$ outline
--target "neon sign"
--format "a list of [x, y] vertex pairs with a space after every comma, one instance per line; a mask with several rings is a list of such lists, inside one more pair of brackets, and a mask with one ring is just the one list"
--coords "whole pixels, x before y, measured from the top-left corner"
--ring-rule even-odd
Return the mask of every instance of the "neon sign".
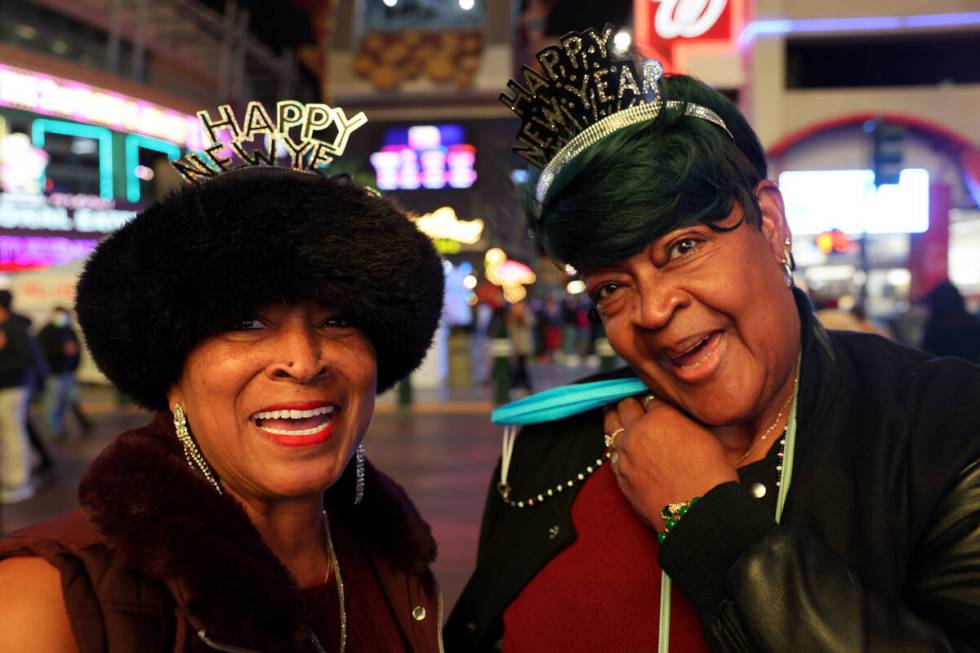
[[697, 4], [680, 0], [661, 0], [654, 19], [654, 25], [657, 35], [664, 39], [671, 39], [679, 37], [690, 38], [696, 38], [703, 35], [717, 23], [729, 0], [711, 0]]
[[140, 180], [136, 175], [136, 169], [139, 164], [139, 148], [144, 148], [164, 154], [172, 161], [179, 159], [181, 155], [180, 147], [172, 143], [136, 134], [127, 134], [125, 140], [125, 150], [127, 190], [127, 200], [132, 203], [136, 203], [142, 200], [141, 193]]
[[112, 134], [107, 128], [65, 121], [38, 119], [32, 123], [32, 140], [34, 145], [39, 148], [44, 148], [47, 134], [51, 133], [80, 138], [88, 138], [98, 141], [100, 197], [110, 201], [114, 195], [112, 157]]
[[492, 248], [486, 252], [484, 261], [485, 271], [485, 277], [493, 284], [501, 287], [506, 300], [512, 303], [517, 303], [526, 297], [527, 293], [525, 286], [535, 283], [536, 276], [529, 266], [515, 260], [510, 260], [501, 248]]
[[961, 12], [957, 13], [908, 15], [900, 16], [874, 16], [800, 19], [764, 19], [753, 21], [746, 26], [739, 38], [740, 45], [746, 46], [757, 36], [805, 33], [915, 29], [941, 27], [958, 27], [974, 25], [980, 25], [980, 12]]
[[72, 231], [86, 233], [111, 233], [131, 220], [135, 215], [133, 211], [114, 209], [112, 202], [100, 203], [100, 198], [81, 195], [56, 194], [47, 199], [43, 195], [5, 193], [0, 195], [0, 228], [54, 231]]
[[138, 133], [178, 143], [187, 148], [200, 149], [203, 145], [202, 135], [197, 118], [156, 104], [78, 82], [2, 64], [0, 64], [0, 106], [26, 110], [42, 114], [104, 126], [119, 131]]
[[450, 240], [469, 245], [475, 244], [481, 239], [484, 223], [482, 219], [466, 220], [460, 220], [452, 207], [442, 207], [433, 212], [425, 214], [414, 219], [419, 230], [434, 240]]
[[9, 192], [40, 193], [43, 189], [45, 170], [50, 156], [42, 149], [34, 147], [26, 134], [15, 133], [3, 136], [0, 140], [0, 189]]
[[873, 171], [869, 170], [786, 171], [779, 174], [779, 188], [784, 199], [786, 215], [792, 234], [811, 235], [837, 230], [849, 235], [897, 233], [922, 233], [929, 229], [929, 173], [924, 169], [912, 168], [901, 171], [899, 183], [875, 188]]
[[0, 236], [0, 269], [7, 270], [27, 269], [65, 264], [77, 259], [86, 257], [95, 249], [98, 240], [75, 240], [66, 238], [46, 237], [26, 237]]
[[370, 160], [375, 170], [377, 187], [384, 190], [438, 189], [448, 187], [461, 189], [470, 188], [476, 180], [475, 161], [476, 147], [463, 142], [463, 128], [459, 125], [419, 125], [404, 129], [388, 129], [382, 149], [371, 155]]
[[729, 50], [734, 48], [744, 24], [743, 0], [638, 0], [634, 5], [634, 23], [636, 27], [636, 43], [643, 56], [660, 61], [666, 71], [676, 71], [683, 67], [683, 58], [691, 52], [715, 49]]

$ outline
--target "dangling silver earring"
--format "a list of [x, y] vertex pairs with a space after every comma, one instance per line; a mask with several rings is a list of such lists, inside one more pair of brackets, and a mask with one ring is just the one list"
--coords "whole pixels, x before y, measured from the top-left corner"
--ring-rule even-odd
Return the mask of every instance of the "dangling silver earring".
[[193, 470], [196, 465], [204, 477], [215, 489], [219, 495], [223, 494], [222, 490], [205, 459], [188, 431], [185, 413], [179, 404], [175, 404], [173, 410], [173, 419], [176, 435], [181, 443], [188, 466]]
[[788, 287], [792, 288], [794, 284], [792, 265], [791, 239], [787, 237], [784, 241], [785, 249], [783, 258], [781, 261], [783, 269], [784, 279]]
[[355, 452], [356, 481], [355, 490], [354, 505], [360, 505], [363, 499], [365, 482], [365, 449], [363, 443], [357, 446]]

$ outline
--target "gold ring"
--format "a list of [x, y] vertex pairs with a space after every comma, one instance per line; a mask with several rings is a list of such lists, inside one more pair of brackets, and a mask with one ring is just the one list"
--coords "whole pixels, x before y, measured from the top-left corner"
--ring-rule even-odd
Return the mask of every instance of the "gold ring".
[[622, 427], [617, 429], [610, 434], [604, 434], [604, 443], [607, 448], [614, 448], [615, 444], [615, 438], [626, 430]]
[[641, 404], [643, 409], [646, 410], [649, 403], [655, 399], [655, 396], [652, 394], [648, 394], [642, 399]]

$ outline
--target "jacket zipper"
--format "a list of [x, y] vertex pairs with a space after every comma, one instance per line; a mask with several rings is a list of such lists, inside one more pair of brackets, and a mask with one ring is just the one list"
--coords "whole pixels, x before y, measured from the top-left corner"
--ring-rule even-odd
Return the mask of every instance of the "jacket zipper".
[[210, 639], [207, 635], [205, 629], [201, 629], [197, 631], [198, 637], [209, 647], [217, 651], [224, 653], [262, 653], [252, 649], [248, 649], [220, 643]]

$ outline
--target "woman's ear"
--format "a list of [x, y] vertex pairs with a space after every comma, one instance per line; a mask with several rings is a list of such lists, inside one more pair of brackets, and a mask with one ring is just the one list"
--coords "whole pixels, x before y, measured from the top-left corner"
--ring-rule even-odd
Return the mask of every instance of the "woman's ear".
[[182, 396], [180, 392], [178, 384], [174, 384], [167, 392], [166, 395], [169, 409], [172, 413], [175, 404], [182, 404]]
[[761, 230], [766, 238], [773, 256], [777, 261], [781, 262], [790, 254], [792, 237], [786, 220], [784, 202], [777, 185], [772, 180], [762, 180], [755, 188], [755, 195], [761, 210], [762, 218]]

